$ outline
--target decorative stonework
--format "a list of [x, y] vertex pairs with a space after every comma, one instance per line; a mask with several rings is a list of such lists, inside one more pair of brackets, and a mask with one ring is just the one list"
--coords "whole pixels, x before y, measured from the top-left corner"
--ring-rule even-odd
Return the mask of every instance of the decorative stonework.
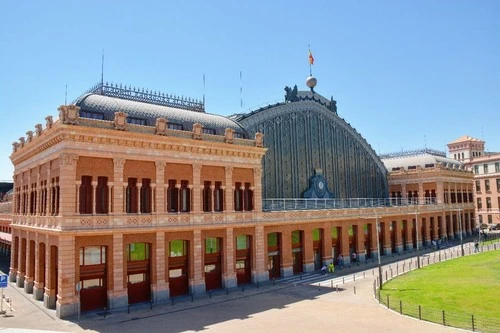
[[194, 125], [193, 123], [193, 139], [200, 140], [202, 139], [203, 127], [204, 126], [199, 123], [195, 123]]
[[17, 152], [17, 150], [20, 146], [21, 145], [17, 142], [13, 142], [12, 144], [13, 148], [13, 153]]
[[53, 125], [53, 117], [50, 115], [45, 118], [46, 120], [46, 129], [51, 129]]
[[253, 169], [254, 171], [254, 175], [258, 177], [261, 177], [262, 173], [262, 169], [259, 167], [257, 167]]
[[59, 112], [59, 117], [61, 120], [63, 124], [78, 125], [79, 113], [80, 107], [79, 107], [75, 105], [63, 105], [58, 108]]
[[155, 130], [155, 134], [160, 135], [167, 135], [167, 126], [168, 122], [167, 119], [163, 118], [157, 118], [156, 121]]
[[42, 132], [42, 125], [40, 124], [36, 124], [35, 127], [36, 131], [35, 129], [36, 136], [41, 136]]
[[25, 143], [25, 139], [24, 137], [20, 137], [19, 140], [20, 145], [19, 145], [21, 148], [24, 147]]
[[127, 130], [127, 121], [126, 123], [127, 114], [123, 112], [115, 112], [114, 123], [114, 129], [117, 130], [123, 130], [123, 131]]
[[234, 130], [230, 128], [226, 128], [225, 131], [225, 137], [224, 142], [226, 143], [233, 144], [234, 138]]
[[263, 134], [259, 132], [258, 131], [255, 135], [255, 146], [258, 147], [263, 147], [263, 140], [264, 134]]
[[202, 169], [202, 165], [200, 164], [193, 164], [192, 166], [193, 170], [193, 174], [200, 174]]
[[27, 131], [26, 133], [27, 137], [27, 141], [28, 143], [32, 141], [33, 139], [33, 131]]
[[113, 161], [115, 168], [120, 168], [121, 170], [124, 166], [126, 160], [123, 158], [113, 158]]
[[165, 161], [155, 161], [156, 168], [158, 171], [162, 171], [162, 173], [165, 169], [166, 163]]
[[78, 155], [64, 154], [63, 154], [59, 156], [60, 165], [76, 165], [76, 164], [78, 160]]

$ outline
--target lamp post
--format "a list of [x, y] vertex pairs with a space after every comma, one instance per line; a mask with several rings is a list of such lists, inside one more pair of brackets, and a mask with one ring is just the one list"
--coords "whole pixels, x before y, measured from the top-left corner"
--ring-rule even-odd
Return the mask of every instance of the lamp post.
[[417, 266], [419, 270], [420, 268], [420, 263], [419, 244], [419, 234], [418, 213], [416, 209], [415, 211], [415, 222], [416, 242], [417, 261]]
[[379, 289], [382, 290], [382, 273], [381, 258], [380, 239], [379, 232], [380, 234], [380, 225], [378, 215], [376, 211], [376, 220], [377, 236], [376, 234], [377, 240], [377, 248], [378, 256], [377, 254], [378, 260], [378, 264], [379, 282]]
[[459, 225], [460, 231], [460, 235], [461, 251], [463, 257], [465, 254], [463, 244], [463, 231], [462, 224], [461, 213], [462, 209], [460, 208], [459, 207], [458, 212]]

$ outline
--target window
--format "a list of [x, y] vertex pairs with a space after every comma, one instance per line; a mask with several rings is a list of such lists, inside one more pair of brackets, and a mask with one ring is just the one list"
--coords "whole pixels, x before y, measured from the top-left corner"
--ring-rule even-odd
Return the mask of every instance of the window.
[[81, 110], [80, 113], [80, 117], [85, 118], [95, 119], [102, 120], [104, 119], [104, 117], [103, 113], [96, 112], [84, 111]]
[[236, 184], [235, 182], [234, 199], [234, 210], [237, 211], [243, 211], [243, 194], [242, 183], [238, 182]]
[[429, 164], [425, 164], [425, 168], [432, 168], [436, 165], [433, 163], [427, 163]]
[[482, 209], [482, 202], [481, 198], [477, 198], [477, 207], [478, 209]]
[[483, 216], [481, 215], [479, 215], [479, 223], [480, 225], [483, 224]]
[[251, 184], [249, 183], [245, 183], [245, 186], [243, 194], [243, 209], [246, 211], [252, 211], [253, 209], [253, 191], [251, 188]]
[[476, 188], [476, 192], [481, 192], [481, 190], [480, 181], [478, 180], [475, 181]]
[[492, 207], [491, 203], [491, 199], [492, 198], [488, 197], [486, 199], [486, 207], [487, 209], [491, 209]]
[[149, 259], [149, 244], [147, 243], [130, 243], [132, 244], [128, 244], [127, 251], [127, 255], [128, 261], [136, 261], [145, 260]]
[[483, 164], [483, 170], [484, 174], [487, 174], [488, 172], [488, 164]]
[[487, 216], [488, 220], [488, 223], [491, 224], [493, 223], [492, 216], [493, 215], [489, 215]]
[[488, 179], [486, 179], [485, 182], [485, 191], [488, 191], [486, 192], [490, 191], [490, 183]]
[[495, 162], [495, 172], [500, 172], [500, 162]]
[[224, 192], [222, 188], [222, 182], [218, 181], [215, 182], [214, 199], [214, 211], [219, 212], [223, 211], [224, 209]]
[[236, 250], [245, 250], [249, 248], [249, 237], [246, 235], [238, 235], [236, 238]]
[[243, 133], [238, 132], [234, 132], [234, 136], [235, 138], [239, 138], [243, 139], [245, 137]]
[[106, 263], [106, 246], [90, 246], [86, 247], [81, 247], [79, 253], [79, 258], [80, 266], [94, 265]]
[[98, 177], [98, 183], [96, 189], [96, 213], [99, 214], [107, 214], [108, 212], [108, 201], [109, 197], [108, 193], [108, 184], [107, 186], [108, 178], [106, 177]]
[[462, 151], [461, 155], [463, 161], [464, 158], [464, 153]]
[[203, 193], [202, 191], [203, 203], [203, 211], [206, 212], [211, 212], [212, 210], [211, 193], [212, 195], [211, 190], [210, 185], [211, 187], [211, 182], [209, 181], [205, 181], [204, 184]]
[[142, 185], [140, 193], [141, 207], [141, 213], [151, 213], [152, 211], [152, 196], [151, 179], [147, 178], [143, 178], [142, 181]]
[[474, 174], [479, 174], [479, 166], [478, 165], [474, 165]]
[[205, 241], [205, 252], [206, 254], [217, 253], [219, 252], [219, 239], [217, 238], [206, 238]]
[[202, 132], [205, 134], [208, 134], [215, 135], [216, 133], [215, 129], [207, 128], [203, 128]]
[[174, 130], [183, 130], [183, 126], [180, 124], [172, 123], [168, 123], [168, 128]]
[[81, 183], [79, 193], [80, 199], [79, 210], [80, 214], [92, 214], [92, 204], [93, 206], [92, 197], [92, 177], [90, 176], [82, 176], [81, 179]]
[[131, 124], [142, 125], [146, 126], [146, 120], [144, 119], [131, 117], [127, 117], [127, 122]]
[[497, 178], [496, 181], [496, 186], [497, 192], [500, 192], [500, 178]]
[[187, 254], [187, 241], [185, 240], [172, 240], [174, 241], [170, 241], [169, 256], [172, 257], [177, 257], [186, 256]]
[[176, 186], [176, 180], [171, 179], [168, 181], [167, 200], [167, 211], [170, 212], [178, 212], [178, 196], [179, 190]]
[[126, 213], [137, 213], [138, 209], [137, 204], [138, 206], [137, 198], [138, 194], [137, 187], [137, 179], [135, 178], [129, 178], [128, 181], [128, 185], [126, 189]]

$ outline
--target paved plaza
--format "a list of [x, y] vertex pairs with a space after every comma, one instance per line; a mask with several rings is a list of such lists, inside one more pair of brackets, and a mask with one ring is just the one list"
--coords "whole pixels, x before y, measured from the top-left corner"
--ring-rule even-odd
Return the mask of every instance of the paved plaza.
[[[151, 305], [147, 304], [138, 305], [121, 311], [105, 312], [96, 312], [65, 320], [57, 319], [54, 310], [47, 310], [42, 304], [20, 290], [12, 282], [4, 291], [5, 297], [9, 298], [15, 311], [7, 310], [6, 314], [0, 317], [0, 332], [34, 332], [31, 330], [66, 332], [104, 332], [108, 333], [141, 332], [267, 332], [280, 333], [319, 331], [346, 332], [402, 332], [409, 333], [458, 332], [463, 330], [421, 321], [397, 314], [380, 305], [373, 297], [374, 283], [377, 273], [375, 263], [368, 263], [338, 271], [333, 274], [321, 275], [317, 273], [309, 273], [259, 287], [255, 286], [227, 291], [221, 291], [193, 299], [189, 297], [175, 299], [174, 303], [167, 303]], [[467, 250], [472, 244], [466, 244]], [[402, 257], [394, 260], [406, 259]]]

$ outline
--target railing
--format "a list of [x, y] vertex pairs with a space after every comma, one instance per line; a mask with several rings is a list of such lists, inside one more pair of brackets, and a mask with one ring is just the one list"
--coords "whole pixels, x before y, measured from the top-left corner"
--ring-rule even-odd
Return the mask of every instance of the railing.
[[[481, 314], [475, 314], [454, 312], [436, 308], [426, 307], [413, 303], [402, 300], [396, 296], [385, 294], [378, 289], [379, 281], [377, 276], [373, 288], [374, 296], [378, 301], [389, 309], [411, 317], [448, 326], [483, 332], [500, 332], [500, 318], [494, 318], [485, 316]], [[420, 259], [420, 265], [421, 267], [460, 257], [478, 252], [497, 251], [500, 249], [500, 244], [498, 241], [500, 234], [494, 234], [489, 241], [484, 242], [481, 238], [481, 244], [478, 244], [477, 248], [472, 247], [472, 242], [468, 244], [465, 251], [463, 253], [458, 246], [425, 254]], [[407, 272], [418, 268], [417, 258], [413, 258], [409, 260], [399, 263], [382, 266], [380, 275], [383, 283]]]
[[359, 208], [382, 207], [417, 205], [427, 205], [436, 204], [437, 202], [436, 198], [430, 197], [423, 197], [419, 198], [360, 198], [338, 199], [263, 199], [263, 211], [270, 211], [297, 210], [310, 210], [333, 209]]

